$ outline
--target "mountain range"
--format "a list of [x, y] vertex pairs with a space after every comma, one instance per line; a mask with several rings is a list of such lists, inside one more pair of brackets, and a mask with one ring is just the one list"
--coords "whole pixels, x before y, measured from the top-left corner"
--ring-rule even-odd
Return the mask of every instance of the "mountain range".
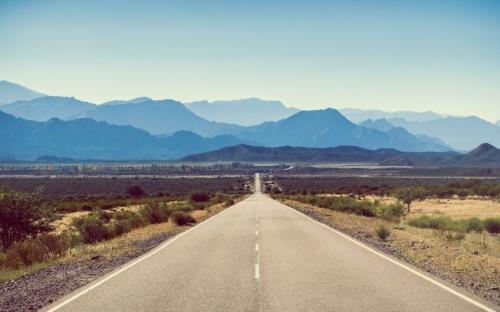
[[368, 119], [382, 119], [401, 118], [410, 121], [428, 121], [443, 118], [446, 116], [429, 111], [425, 112], [421, 112], [403, 111], [390, 112], [379, 110], [369, 110], [359, 109], [347, 108], [345, 109], [338, 109], [341, 113], [353, 122], [358, 123]]
[[[450, 150], [467, 151], [484, 142], [500, 146], [500, 127], [476, 117], [447, 117], [431, 112], [419, 113], [403, 111], [399, 112], [387, 112], [375, 110], [344, 109], [339, 111], [332, 109], [309, 111], [298, 111], [292, 108], [288, 108], [278, 101], [266, 101], [254, 98], [232, 101], [203, 101], [184, 104], [174, 100], [156, 100], [146, 97], [142, 97], [129, 100], [116, 100], [97, 105], [70, 97], [48, 96], [21, 86], [3, 81], [0, 86], [4, 93], [0, 94], [1, 99], [15, 100], [14, 102], [0, 106], [0, 110], [18, 117], [45, 123], [55, 117], [61, 120], [92, 119], [96, 121], [103, 121], [110, 125], [129, 126], [144, 130], [152, 136], [168, 136], [180, 131], [193, 132], [204, 138], [222, 135], [231, 135], [239, 140], [271, 147], [287, 145], [309, 147], [332, 147], [342, 145], [353, 145], [369, 149], [392, 148], [404, 151], [445, 151]], [[351, 121], [368, 117], [357, 124]], [[387, 118], [376, 119], [375, 116], [386, 116]], [[247, 126], [254, 123], [260, 124]]]
[[474, 116], [468, 117], [448, 117], [427, 121], [409, 121], [400, 118], [388, 119], [389, 122], [397, 126], [402, 127], [414, 134], [421, 134], [436, 137], [457, 150], [468, 151], [482, 143], [486, 142], [496, 146], [500, 146], [500, 127]]
[[352, 146], [341, 146], [330, 148], [316, 148], [294, 147], [287, 146], [283, 147], [265, 147], [242, 145], [227, 147], [218, 150], [184, 157], [181, 161], [192, 162], [240, 161], [251, 162], [341, 162], [355, 162], [377, 163], [383, 165], [439, 166], [500, 166], [500, 150], [489, 144], [483, 144], [466, 154], [462, 154], [455, 152], [423, 152], [413, 153], [403, 152], [392, 149], [379, 149], [373, 150]]
[[346, 118], [335, 109], [327, 109], [311, 111], [301, 111], [288, 118], [274, 122], [267, 122], [257, 126], [248, 127], [237, 135], [241, 138], [259, 142], [266, 146], [278, 146], [331, 147], [342, 145], [353, 145], [366, 148], [394, 148], [407, 151], [447, 151], [448, 147], [419, 139], [415, 136], [400, 128], [394, 128], [386, 132], [356, 125]]
[[40, 121], [46, 121], [52, 118], [68, 119], [75, 115], [80, 114], [88, 110], [94, 109], [97, 106], [94, 104], [78, 100], [72, 97], [43, 96], [30, 100], [20, 101], [16, 101], [12, 103], [3, 105], [0, 109], [5, 112], [25, 119]]
[[241, 140], [231, 135], [224, 135], [211, 138], [204, 138], [194, 133], [186, 131], [179, 131], [170, 136], [154, 136], [143, 130], [128, 126], [119, 126], [97, 121], [90, 119], [79, 119], [67, 121], [55, 118], [42, 122], [31, 121], [0, 112], [0, 159], [33, 160], [45, 155], [51, 155], [76, 159], [107, 159], [122, 160], [145, 159], [175, 159], [190, 154], [243, 143], [255, 143], [250, 141]]
[[300, 111], [294, 108], [289, 108], [279, 101], [267, 101], [256, 98], [245, 99], [229, 101], [202, 101], [185, 103], [186, 107], [198, 115], [208, 120], [226, 123], [233, 123], [245, 126], [257, 125], [267, 121], [274, 121], [286, 118]]
[[99, 121], [104, 121], [111, 124], [120, 125], [129, 125], [146, 130], [152, 134], [170, 134], [180, 130], [192, 131], [203, 136], [212, 136], [222, 134], [237, 133], [241, 127], [236, 125], [209, 121], [195, 114], [185, 107], [182, 103], [172, 100], [163, 100], [157, 101], [146, 98], [143, 102], [126, 102], [119, 104], [114, 103], [105, 105], [99, 105], [80, 114], [72, 116], [72, 118], [90, 118]]

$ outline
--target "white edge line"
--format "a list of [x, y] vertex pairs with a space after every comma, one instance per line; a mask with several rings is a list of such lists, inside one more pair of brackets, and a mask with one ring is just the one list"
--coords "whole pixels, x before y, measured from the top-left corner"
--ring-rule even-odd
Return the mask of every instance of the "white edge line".
[[41, 311], [52, 312], [56, 311], [71, 302], [116, 276], [124, 271], [148, 258], [153, 255], [157, 253], [186, 234], [193, 230], [198, 228], [213, 218], [219, 216], [237, 205], [238, 203], [212, 216], [193, 227], [176, 235], [173, 238], [169, 239], [154, 249], [145, 254], [129, 263], [123, 267], [104, 277], [97, 282], [89, 286], [57, 305], [47, 310], [43, 310]]
[[375, 254], [395, 264], [404, 269], [441, 288], [466, 301], [485, 311], [492, 312], [496, 312], [496, 311], [455, 290], [415, 270], [410, 267], [383, 254], [369, 247], [355, 239], [327, 225], [315, 220], [308, 216], [286, 205], [281, 203], [281, 204], [290, 209], [294, 212], [308, 219], [313, 222], [318, 224], [334, 232], [342, 237]]

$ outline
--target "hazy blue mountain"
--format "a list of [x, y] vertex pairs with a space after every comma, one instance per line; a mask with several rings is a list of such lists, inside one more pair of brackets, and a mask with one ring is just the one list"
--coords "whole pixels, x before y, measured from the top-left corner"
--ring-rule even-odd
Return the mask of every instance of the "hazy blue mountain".
[[495, 125], [499, 126], [500, 128], [500, 120], [496, 122]]
[[210, 138], [204, 138], [194, 133], [184, 131], [175, 133], [168, 137], [153, 136], [143, 130], [128, 126], [111, 125], [105, 122], [100, 122], [90, 119], [80, 119], [65, 121], [55, 118], [45, 122], [30, 121], [0, 112], [0, 159], [10, 159], [33, 160], [46, 155], [64, 158], [83, 159], [113, 159], [117, 160], [134, 159], [175, 159], [188, 154], [197, 153], [237, 144], [249, 143], [249, 141], [240, 140], [233, 136], [227, 135]]
[[384, 118], [380, 118], [382, 119], [378, 119], [372, 120], [374, 119], [368, 119], [358, 124], [360, 125], [360, 126], [368, 128], [375, 129], [381, 131], [386, 132], [390, 130], [395, 127], [394, 125], [389, 122]]
[[130, 100], [115, 100], [107, 102], [100, 104], [101, 105], [116, 105], [134, 103], [140, 103], [148, 101], [152, 101], [154, 100], [148, 97], [138, 97]]
[[287, 107], [278, 101], [269, 101], [256, 98], [249, 98], [247, 99], [224, 101], [201, 101], [189, 103], [185, 103], [186, 107], [198, 115], [208, 120], [227, 123], [233, 123], [246, 126], [255, 125], [268, 121], [274, 121], [289, 117], [299, 110]]
[[75, 114], [79, 114], [87, 110], [94, 108], [96, 105], [78, 100], [72, 97], [66, 97], [46, 96], [44, 97], [39, 97], [29, 101], [17, 101], [11, 104], [3, 105], [0, 109], [5, 112], [21, 118], [38, 121], [46, 121], [53, 118], [67, 119]]
[[0, 103], [7, 104], [17, 101], [28, 101], [40, 97], [45, 96], [45, 94], [32, 90], [20, 85], [6, 81], [0, 81]]
[[409, 132], [405, 129], [401, 127], [397, 127], [385, 119], [379, 119], [375, 120], [369, 119], [359, 124], [359, 125], [364, 127], [378, 130], [384, 132], [388, 133], [393, 136], [398, 137], [401, 139], [411, 141], [416, 139], [421, 141], [423, 145], [425, 150], [430, 151], [441, 150], [444, 146], [448, 151], [453, 149], [447, 145], [442, 141], [436, 138], [421, 134], [414, 135]]
[[129, 125], [143, 129], [153, 134], [169, 134], [181, 130], [185, 130], [194, 132], [204, 136], [211, 136], [228, 133], [238, 132], [239, 126], [208, 121], [200, 117], [189, 110], [181, 103], [173, 100], [162, 100], [158, 101], [148, 100], [147, 101], [136, 103], [124, 103], [117, 105], [100, 105], [75, 117], [82, 118], [91, 118], [98, 121], [105, 121], [111, 124], [120, 125]]
[[429, 111], [425, 112], [421, 112], [403, 111], [390, 112], [379, 110], [372, 110], [356, 109], [348, 108], [346, 109], [339, 109], [339, 113], [340, 112], [350, 120], [355, 123], [359, 123], [365, 120], [370, 119], [382, 119], [397, 118], [401, 118], [412, 121], [428, 121], [441, 118], [445, 116]]
[[422, 134], [438, 138], [450, 146], [458, 150], [468, 151], [485, 142], [498, 146], [500, 146], [500, 128], [489, 122], [477, 117], [472, 116], [470, 117], [449, 117], [423, 122], [411, 122], [400, 118], [388, 120], [393, 124], [402, 127], [415, 134]]
[[288, 118], [275, 122], [267, 122], [260, 125], [246, 128], [245, 131], [241, 132], [238, 136], [242, 138], [259, 142], [266, 146], [293, 146], [316, 147], [333, 147], [343, 145], [349, 145], [372, 149], [379, 148], [394, 148], [406, 151], [440, 151], [449, 150], [445, 146], [431, 145], [422, 141], [408, 133], [403, 133], [402, 129], [397, 129], [393, 131], [384, 132], [359, 126], [351, 122], [336, 110], [332, 109], [324, 109], [326, 110], [306, 111], [301, 111]]
[[350, 146], [341, 146], [330, 148], [285, 147], [267, 147], [244, 145], [231, 146], [216, 150], [187, 156], [181, 159], [182, 161], [199, 162], [230, 161], [261, 162], [328, 162], [332, 163], [339, 162], [360, 162], [377, 163], [383, 165], [407, 165], [421, 167], [435, 166], [446, 167], [452, 166], [495, 167], [500, 165], [500, 150], [489, 144], [483, 144], [467, 154], [462, 154], [454, 152], [403, 152], [393, 149], [379, 149], [373, 150]]

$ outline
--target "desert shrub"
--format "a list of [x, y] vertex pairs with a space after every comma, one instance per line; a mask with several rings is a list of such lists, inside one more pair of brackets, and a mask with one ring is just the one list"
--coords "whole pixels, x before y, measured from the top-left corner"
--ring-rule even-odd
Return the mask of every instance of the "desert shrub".
[[119, 236], [126, 233], [130, 232], [133, 228], [131, 223], [130, 220], [126, 219], [122, 220], [118, 220], [114, 222], [112, 227], [113, 235], [114, 237]]
[[206, 204], [202, 203], [195, 203], [193, 204], [191, 209], [194, 210], [205, 210], [206, 208]]
[[461, 231], [470, 232], [475, 232], [479, 233], [483, 231], [483, 223], [480, 219], [476, 218], [469, 218], [471, 219], [459, 220], [458, 219], [458, 223], [462, 225], [463, 230]]
[[136, 213], [131, 211], [119, 211], [121, 212], [116, 212], [113, 216], [117, 223], [118, 222], [128, 222], [128, 223], [132, 229], [141, 227], [149, 223], [149, 220], [145, 219], [140, 213]]
[[81, 210], [84, 211], [90, 211], [94, 210], [94, 206], [93, 208], [92, 206], [88, 204], [84, 204], [81, 206]]
[[230, 200], [226, 201], [224, 205], [226, 206], [224, 207], [229, 207], [235, 204], [235, 201], [232, 199], [228, 199]]
[[381, 239], [381, 240], [385, 240], [389, 237], [391, 233], [390, 229], [383, 225], [382, 225], [378, 227], [377, 226], [376, 233], [377, 237]]
[[126, 193], [130, 195], [130, 196], [137, 197], [145, 195], [146, 193], [143, 188], [137, 185], [133, 185], [135, 186], [129, 186], [126, 191]]
[[97, 215], [92, 213], [90, 215], [78, 218], [73, 221], [73, 224], [80, 233], [86, 243], [93, 243], [109, 239], [114, 236], [113, 229], [109, 226], [104, 223]]
[[208, 194], [204, 193], [192, 193], [190, 197], [191, 201], [196, 202], [206, 202], [210, 200], [210, 196]]
[[483, 225], [485, 230], [492, 234], [496, 234], [500, 233], [500, 218], [486, 218], [485, 220], [484, 218]]
[[181, 226], [184, 225], [191, 223], [196, 223], [196, 219], [189, 214], [186, 213], [181, 211], [175, 211], [172, 215], [173, 219], [177, 225]]
[[429, 228], [438, 230], [442, 231], [469, 232], [482, 232], [484, 228], [484, 222], [477, 218], [464, 219], [458, 220], [454, 220], [448, 217], [434, 217], [425, 215], [409, 220], [408, 223], [409, 225], [420, 228]]
[[399, 222], [400, 218], [406, 214], [406, 210], [404, 206], [398, 203], [389, 205], [387, 205], [375, 203], [376, 216], [382, 219], [393, 222]]
[[155, 224], [164, 222], [168, 221], [172, 211], [171, 210], [167, 205], [155, 203], [150, 203], [152, 204], [148, 204], [144, 207], [139, 210], [140, 215], [151, 224]]
[[52, 230], [50, 223], [56, 219], [57, 215], [54, 209], [49, 206], [41, 205], [40, 200], [35, 196], [17, 192], [10, 191], [5, 189], [0, 189], [0, 238], [2, 246], [6, 249], [15, 241], [22, 240], [30, 236], [32, 237], [45, 232]]
[[37, 238], [37, 239], [42, 245], [46, 246], [49, 251], [54, 255], [60, 255], [64, 253], [66, 249], [66, 247], [60, 237], [53, 234], [44, 234]]
[[460, 241], [465, 239], [465, 233], [461, 232], [456, 232], [446, 231], [445, 234], [445, 238], [449, 241], [451, 242], [456, 241]]
[[50, 254], [50, 250], [39, 240], [35, 239], [26, 239], [26, 240], [14, 242], [7, 250], [4, 265], [11, 268], [17, 268], [23, 265], [30, 265], [37, 262], [41, 262], [47, 259]]

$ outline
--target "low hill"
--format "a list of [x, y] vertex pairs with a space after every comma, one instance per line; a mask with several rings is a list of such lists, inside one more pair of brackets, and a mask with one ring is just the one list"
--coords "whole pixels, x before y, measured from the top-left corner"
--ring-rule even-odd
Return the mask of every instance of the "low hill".
[[227, 147], [214, 151], [187, 156], [180, 159], [181, 161], [198, 162], [233, 161], [256, 162], [338, 162], [351, 163], [360, 162], [377, 163], [383, 165], [400, 165], [421, 166], [425, 167], [434, 166], [464, 166], [495, 167], [500, 166], [500, 150], [489, 144], [483, 144], [469, 153], [463, 154], [452, 152], [403, 152], [392, 149], [382, 149], [372, 150], [349, 146], [340, 146], [332, 148], [315, 148], [293, 147], [288, 146], [282, 147], [265, 147], [242, 145]]

